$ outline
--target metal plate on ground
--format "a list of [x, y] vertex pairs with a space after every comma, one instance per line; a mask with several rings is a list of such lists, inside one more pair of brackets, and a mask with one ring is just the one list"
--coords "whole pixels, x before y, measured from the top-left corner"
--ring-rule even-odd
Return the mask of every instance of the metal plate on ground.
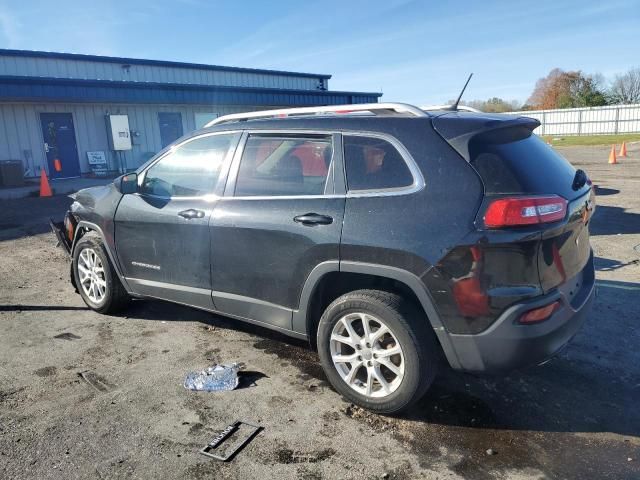
[[[221, 433], [216, 436], [210, 443], [200, 450], [200, 453], [214, 459], [221, 461], [229, 461], [257, 435], [264, 427], [247, 422], [241, 421], [236, 421], [224, 429]], [[236, 436], [235, 433], [238, 433], [235, 443], [226, 450], [224, 447], [227, 441]]]

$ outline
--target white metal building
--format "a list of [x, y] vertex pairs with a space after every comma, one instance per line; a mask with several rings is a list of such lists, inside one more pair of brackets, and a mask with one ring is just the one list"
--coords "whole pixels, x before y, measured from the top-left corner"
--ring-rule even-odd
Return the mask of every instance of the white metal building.
[[[0, 49], [0, 160], [21, 160], [26, 177], [37, 177], [43, 167], [51, 178], [68, 178], [101, 171], [133, 170], [161, 149], [184, 134], [202, 126], [217, 115], [276, 107], [328, 105], [377, 102], [381, 93], [333, 92], [328, 90], [330, 75], [266, 70], [150, 60], [75, 54]], [[116, 144], [110, 136], [110, 120], [115, 128]], [[123, 141], [125, 150], [116, 150], [118, 135]]]

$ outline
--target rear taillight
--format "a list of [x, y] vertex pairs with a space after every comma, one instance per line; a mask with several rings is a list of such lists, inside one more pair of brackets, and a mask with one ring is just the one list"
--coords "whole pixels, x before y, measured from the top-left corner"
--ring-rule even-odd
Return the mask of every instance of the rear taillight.
[[550, 304], [528, 311], [521, 316], [518, 323], [525, 324], [529, 324], [538, 323], [547, 320], [555, 311], [559, 309], [560, 305], [560, 301], [556, 301]]
[[496, 228], [537, 224], [553, 222], [564, 219], [567, 211], [567, 202], [564, 198], [554, 195], [550, 196], [536, 196], [500, 198], [491, 202], [486, 212], [484, 219], [485, 225], [490, 228]]

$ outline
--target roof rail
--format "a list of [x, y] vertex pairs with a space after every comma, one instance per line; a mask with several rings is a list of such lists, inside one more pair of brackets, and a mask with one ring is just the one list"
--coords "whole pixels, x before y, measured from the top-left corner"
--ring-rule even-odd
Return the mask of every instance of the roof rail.
[[484, 113], [479, 110], [472, 107], [462, 105], [458, 105], [454, 110], [451, 105], [427, 105], [419, 107], [424, 111], [443, 110], [460, 111], [464, 111], [478, 113]]
[[371, 103], [367, 104], [353, 104], [329, 106], [294, 108], [259, 111], [226, 115], [217, 118], [206, 124], [205, 127], [236, 121], [244, 121], [254, 119], [261, 119], [298, 116], [326, 114], [334, 113], [343, 114], [359, 112], [369, 112], [373, 114], [387, 112], [393, 112], [401, 114], [410, 114], [417, 117], [426, 117], [427, 115], [424, 111], [412, 105], [400, 103]]

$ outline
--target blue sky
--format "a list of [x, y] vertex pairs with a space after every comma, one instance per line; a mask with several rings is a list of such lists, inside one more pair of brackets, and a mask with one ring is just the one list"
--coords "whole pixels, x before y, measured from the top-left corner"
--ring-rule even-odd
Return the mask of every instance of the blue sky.
[[385, 100], [415, 103], [443, 103], [456, 96], [469, 72], [476, 73], [465, 95], [466, 99], [485, 99], [493, 96], [524, 101], [532, 91], [535, 81], [555, 67], [603, 73], [606, 78], [640, 64], [640, 0], [578, 1], [518, 1], [417, 1], [399, 0], [373, 1], [325, 1], [105, 0], [96, 1], [46, 0], [0, 0], [0, 47], [136, 57], [333, 74], [329, 87], [334, 90], [383, 91]]

